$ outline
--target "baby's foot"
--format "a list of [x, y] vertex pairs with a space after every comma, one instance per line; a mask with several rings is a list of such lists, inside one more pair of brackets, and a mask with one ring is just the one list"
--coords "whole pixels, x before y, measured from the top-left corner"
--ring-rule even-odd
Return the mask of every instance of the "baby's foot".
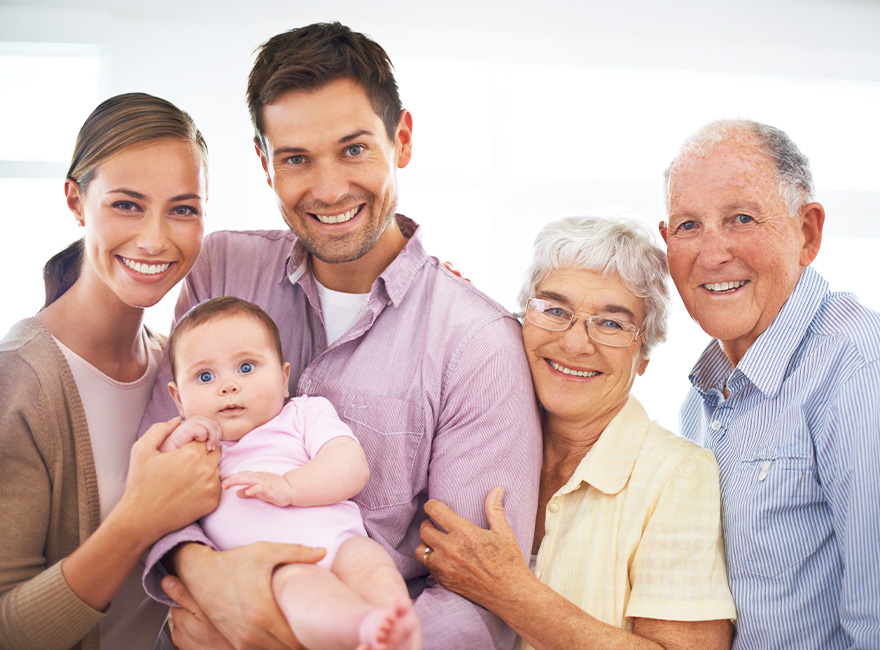
[[418, 625], [418, 619], [412, 604], [408, 600], [398, 597], [391, 608], [374, 608], [363, 619], [360, 626], [360, 639], [362, 643], [358, 646], [357, 650], [411, 650], [413, 646], [413, 637]]

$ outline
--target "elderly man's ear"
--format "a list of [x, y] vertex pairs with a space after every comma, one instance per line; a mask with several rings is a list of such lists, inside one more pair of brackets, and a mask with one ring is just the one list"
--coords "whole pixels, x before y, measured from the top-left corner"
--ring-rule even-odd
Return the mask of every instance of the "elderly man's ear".
[[801, 253], [800, 260], [801, 267], [805, 267], [811, 264], [818, 254], [820, 248], [825, 217], [825, 212], [824, 207], [819, 203], [813, 202], [806, 205], [802, 208], [802, 230], [804, 237], [804, 242]]

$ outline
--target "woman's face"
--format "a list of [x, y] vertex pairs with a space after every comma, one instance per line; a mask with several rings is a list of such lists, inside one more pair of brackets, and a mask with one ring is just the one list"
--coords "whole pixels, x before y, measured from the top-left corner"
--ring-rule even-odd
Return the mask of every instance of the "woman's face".
[[539, 400], [551, 418], [564, 421], [576, 428], [591, 426], [604, 428], [625, 404], [636, 376], [644, 373], [648, 360], [643, 358], [641, 338], [627, 347], [617, 348], [599, 344], [589, 338], [583, 320], [593, 315], [608, 315], [618, 321], [622, 319], [642, 328], [645, 317], [644, 301], [626, 288], [618, 276], [603, 277], [600, 273], [584, 270], [560, 269], [552, 272], [537, 286], [535, 297], [550, 301], [575, 313], [577, 321], [569, 330], [558, 332], [545, 330], [525, 319], [523, 326], [524, 345]]
[[101, 164], [83, 195], [75, 183], [68, 181], [66, 188], [69, 207], [85, 230], [85, 257], [80, 280], [98, 291], [108, 289], [126, 305], [142, 308], [154, 305], [190, 271], [200, 252], [206, 196], [206, 182], [202, 159], [196, 146], [183, 140], [166, 138], [135, 145]]

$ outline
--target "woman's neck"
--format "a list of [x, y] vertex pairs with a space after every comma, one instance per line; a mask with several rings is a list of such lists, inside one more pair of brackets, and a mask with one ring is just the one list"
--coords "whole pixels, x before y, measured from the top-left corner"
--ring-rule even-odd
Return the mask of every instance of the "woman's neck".
[[123, 303], [106, 285], [92, 286], [81, 278], [64, 294], [38, 314], [37, 318], [55, 338], [76, 354], [105, 374], [118, 381], [133, 381], [141, 377], [147, 368], [148, 360], [141, 333], [143, 310]]

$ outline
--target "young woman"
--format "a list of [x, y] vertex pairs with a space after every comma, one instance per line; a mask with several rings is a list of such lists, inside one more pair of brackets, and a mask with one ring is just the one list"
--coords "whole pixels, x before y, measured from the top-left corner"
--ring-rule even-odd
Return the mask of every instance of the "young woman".
[[136, 443], [136, 434], [155, 379], [164, 341], [143, 327], [143, 309], [155, 304], [189, 272], [200, 251], [206, 195], [206, 144], [189, 116], [165, 100], [139, 93], [116, 96], [99, 105], [81, 128], [65, 185], [68, 208], [84, 231], [84, 238], [50, 260], [45, 270], [47, 300], [42, 312], [15, 325], [0, 343], [0, 582], [0, 647], [41, 649], [151, 648], [167, 611], [146, 598], [140, 582], [139, 559], [155, 540], [213, 510], [219, 498], [218, 455], [196, 442], [167, 455], [156, 450], [177, 423], [157, 423]]

